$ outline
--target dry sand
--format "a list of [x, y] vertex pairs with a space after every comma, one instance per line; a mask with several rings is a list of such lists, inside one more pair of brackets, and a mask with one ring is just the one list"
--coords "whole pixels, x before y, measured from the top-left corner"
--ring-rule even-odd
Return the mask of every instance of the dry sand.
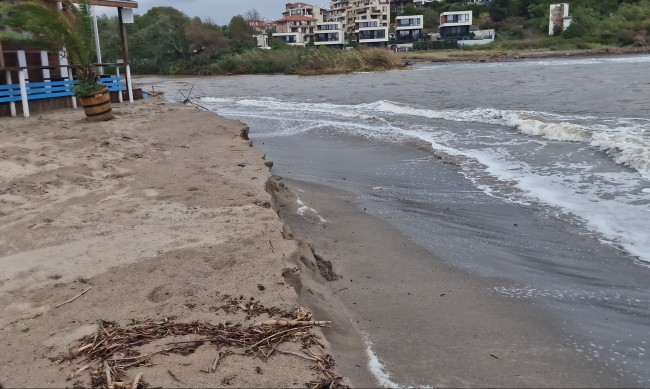
[[[293, 239], [271, 204], [272, 198], [266, 188], [271, 172], [262, 152], [249, 146], [245, 125], [188, 107], [155, 99], [114, 107], [116, 120], [95, 124], [84, 121], [82, 110], [66, 110], [37, 114], [30, 118], [0, 118], [0, 385], [7, 387], [64, 387], [74, 383], [65, 379], [87, 362], [54, 364], [50, 359], [79, 346], [78, 338], [97, 332], [99, 320], [114, 321], [123, 326], [134, 320], [174, 318], [177, 322], [234, 323], [250, 324], [268, 318], [267, 314], [246, 319], [246, 312], [236, 304], [231, 314], [220, 308], [228, 295], [288, 311], [303, 304], [299, 293], [319, 296], [321, 302], [331, 299], [308, 244]], [[204, 344], [188, 356], [158, 354], [151, 357], [151, 366], [128, 369], [124, 381], [130, 382], [138, 372], [152, 386], [177, 387], [211, 387], [218, 386], [257, 387], [300, 386], [319, 377], [310, 367], [314, 361], [288, 354], [275, 353], [267, 359], [235, 354], [223, 359], [215, 373], [200, 372], [211, 366], [218, 350], [214, 345]], [[327, 303], [314, 315], [316, 320], [344, 320], [332, 304]], [[195, 339], [187, 336], [165, 338], [138, 348], [141, 353], [153, 352], [173, 341]], [[322, 346], [311, 346], [318, 356], [331, 352], [325, 339], [319, 339]], [[300, 343], [287, 341], [277, 349], [299, 351]], [[90, 368], [74, 379], [90, 384]], [[55, 307], [86, 290], [85, 294], [70, 303]]]

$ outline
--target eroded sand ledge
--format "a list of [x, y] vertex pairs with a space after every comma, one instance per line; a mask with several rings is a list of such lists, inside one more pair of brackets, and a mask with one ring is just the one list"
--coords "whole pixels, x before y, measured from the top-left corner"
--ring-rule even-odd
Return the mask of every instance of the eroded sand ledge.
[[[99, 320], [110, 320], [126, 326], [131, 320], [174, 318], [179, 322], [229, 322], [249, 324], [268, 318], [264, 315], [247, 319], [242, 309], [229, 313], [219, 308], [227, 295], [257, 301], [264, 306], [290, 310], [305, 303], [300, 296], [308, 293], [310, 302], [321, 301], [313, 319], [340, 322], [346, 321], [326, 287], [308, 242], [295, 240], [275, 210], [271, 193], [275, 186], [262, 151], [250, 147], [244, 124], [163, 100], [153, 99], [114, 107], [116, 120], [95, 124], [84, 121], [82, 111], [66, 110], [35, 115], [31, 118], [0, 119], [0, 344], [0, 384], [6, 387], [54, 387], [73, 386], [66, 378], [86, 363], [55, 365], [49, 360], [77, 345], [76, 340], [95, 331]], [[214, 362], [216, 347], [205, 344], [189, 355], [156, 355], [151, 366], [127, 370], [129, 379], [142, 371], [144, 380], [154, 386], [214, 387], [229, 384], [240, 387], [300, 386], [319, 377], [309, 367], [313, 362], [293, 355], [276, 353], [267, 360], [234, 354], [223, 361], [215, 373], [200, 373]], [[150, 352], [175, 338], [151, 343], [139, 351]], [[299, 351], [299, 343], [285, 343], [284, 351]], [[66, 305], [56, 306], [90, 288], [87, 293]], [[88, 370], [76, 378], [89, 384]], [[331, 352], [324, 338], [321, 353]]]

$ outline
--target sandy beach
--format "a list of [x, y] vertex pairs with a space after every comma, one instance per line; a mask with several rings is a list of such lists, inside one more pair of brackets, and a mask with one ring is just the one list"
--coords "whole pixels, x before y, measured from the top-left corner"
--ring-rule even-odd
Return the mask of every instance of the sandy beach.
[[[134, 380], [155, 387], [394, 387], [400, 385], [458, 387], [617, 387], [630, 385], [609, 367], [587, 357], [567, 343], [560, 319], [541, 307], [495, 294], [494, 287], [509, 281], [474, 275], [445, 262], [390, 224], [366, 211], [351, 192], [270, 173], [273, 163], [248, 140], [248, 128], [243, 123], [157, 98], [114, 107], [116, 119], [98, 125], [86, 122], [81, 111], [60, 110], [25, 118], [1, 119], [0, 266], [0, 340], [4, 346], [0, 364], [1, 387], [133, 387]], [[406, 144], [393, 150], [392, 158], [400, 159], [414, 151]], [[516, 215], [503, 215], [506, 223], [521, 223]], [[375, 151], [376, 162], [388, 157]], [[300, 157], [306, 150], [291, 150]], [[388, 363], [377, 355], [391, 356]], [[290, 166], [274, 169], [286, 173]]]
[[[302, 307], [301, 288], [329, 299], [317, 262], [307, 243], [293, 239], [274, 209], [268, 187], [271, 163], [248, 142], [244, 124], [157, 98], [114, 107], [115, 120], [96, 124], [85, 121], [81, 110], [63, 110], [36, 114], [29, 118], [0, 118], [0, 180], [0, 269], [0, 387], [133, 387], [141, 387], [144, 382], [155, 387], [299, 387], [325, 385], [337, 388], [342, 382], [330, 356], [331, 350], [316, 321], [332, 320], [325, 309], [313, 315]], [[275, 321], [261, 326], [254, 323], [283, 318], [299, 322]]]

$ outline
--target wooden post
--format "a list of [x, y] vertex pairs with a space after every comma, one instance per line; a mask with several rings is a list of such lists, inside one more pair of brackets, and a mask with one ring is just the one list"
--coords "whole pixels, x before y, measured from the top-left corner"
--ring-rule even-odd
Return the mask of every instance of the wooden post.
[[30, 117], [27, 95], [27, 88], [28, 78], [25, 50], [18, 50], [17, 53], [18, 58], [18, 62], [20, 69], [18, 72], [19, 81], [21, 96], [23, 112], [24, 117]]
[[[59, 60], [61, 77], [68, 80], [73, 81], [73, 73], [68, 67], [69, 64], [65, 48], [59, 52]], [[71, 100], [72, 106], [75, 110], [77, 107], [76, 96], [71, 96]]]
[[68, 66], [69, 64], [65, 48], [63, 48], [63, 50], [59, 52], [59, 60], [61, 77], [64, 78], [68, 78], [69, 76], [69, 71]]
[[129, 95], [129, 101], [133, 103], [133, 95], [131, 78], [130, 69], [130, 63], [128, 49], [128, 44], [126, 38], [126, 27], [123, 21], [123, 14], [122, 16], [123, 8], [118, 6], [118, 13], [119, 29], [122, 48], [123, 56], [125, 67], [126, 84]]
[[5, 68], [4, 51], [3, 53], [2, 44], [0, 40], [0, 69], [4, 69]]
[[[121, 104], [123, 101], [122, 91], [119, 91], [118, 96], [118, 100]], [[120, 73], [119, 66], [116, 66], [116, 77], [120, 78]]]
[[[74, 94], [72, 97], [71, 95], [71, 100], [73, 108], [73, 109], [77, 109], [77, 102], [76, 97]], [[73, 79], [72, 72], [69, 72], [68, 80], [73, 81]]]
[[26, 69], [22, 69], [18, 71], [19, 81], [23, 112], [23, 117], [30, 117], [27, 95], [26, 82], [25, 74], [27, 71]]
[[49, 64], [48, 54], [47, 51], [41, 51], [40, 53], [41, 59], [41, 63], [43, 67], [42, 71], [44, 82], [48, 82], [51, 80], [51, 76], [49, 68], [45, 68], [50, 65]]
[[[7, 70], [5, 73], [5, 74], [7, 85], [9, 85], [13, 84], [12, 80], [11, 71]], [[15, 103], [16, 102], [12, 101], [10, 103], [10, 108], [11, 116], [14, 117], [17, 115]]]
[[[97, 18], [96, 11], [95, 13], [96, 6], [92, 6], [92, 21], [95, 44], [97, 59], [97, 63], [102, 63], [101, 47], [99, 38]], [[104, 75], [104, 67], [100, 65], [99, 70], [100, 75]]]

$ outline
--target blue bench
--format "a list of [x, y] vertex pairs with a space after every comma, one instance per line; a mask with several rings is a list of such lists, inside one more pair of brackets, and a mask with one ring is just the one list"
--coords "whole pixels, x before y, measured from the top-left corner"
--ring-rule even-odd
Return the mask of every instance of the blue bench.
[[124, 78], [120, 77], [102, 77], [98, 80], [102, 83], [107, 86], [109, 91], [114, 92], [119, 92], [124, 91], [126, 90]]
[[[61, 97], [68, 97], [73, 96], [71, 89], [76, 83], [76, 81], [66, 80], [61, 81], [39, 82], [30, 82], [26, 83], [27, 100], [34, 100]], [[0, 103], [15, 102], [21, 101], [21, 93], [19, 84], [9, 84], [7, 85], [0, 85]], [[99, 80], [108, 87], [109, 91], [120, 92], [126, 90], [123, 77], [106, 77]]]
[[19, 84], [10, 84], [6, 85], [0, 85], [0, 103], [13, 102], [21, 101], [21, 97], [20, 86]]

